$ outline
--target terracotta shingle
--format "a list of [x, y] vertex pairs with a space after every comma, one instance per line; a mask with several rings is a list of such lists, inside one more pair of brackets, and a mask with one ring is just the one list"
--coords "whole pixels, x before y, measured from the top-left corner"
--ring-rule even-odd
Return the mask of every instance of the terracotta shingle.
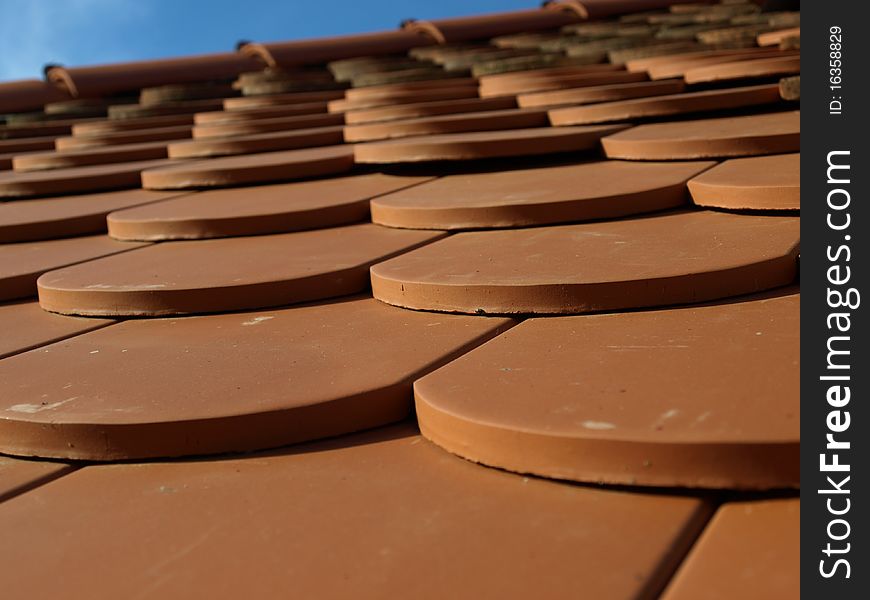
[[106, 216], [113, 211], [166, 199], [179, 194], [175, 192], [154, 192], [136, 189], [112, 192], [30, 200], [23, 202], [12, 202], [0, 203], [0, 243], [34, 241], [99, 233], [107, 231]]
[[795, 152], [799, 150], [800, 140], [800, 112], [787, 112], [730, 117], [725, 117], [642, 125], [604, 138], [601, 143], [608, 158], [636, 160], [660, 160], [744, 156]]
[[182, 101], [212, 99], [217, 98], [221, 99], [238, 95], [238, 91], [234, 89], [230, 83], [208, 82], [204, 83], [197, 83], [175, 84], [152, 87], [145, 87], [140, 90], [138, 103], [144, 106], [157, 105]]
[[0, 151], [4, 155], [15, 155], [13, 153], [45, 150], [49, 150], [54, 148], [55, 137], [51, 136], [26, 138], [10, 139], [0, 139]]
[[776, 55], [780, 52], [776, 49], [751, 47], [752, 48], [718, 49], [704, 50], [636, 59], [626, 63], [625, 68], [630, 71], [645, 71], [650, 73], [656, 69], [672, 67], [676, 69], [691, 63], [706, 63], [727, 62], [739, 60], [745, 57], [758, 58]]
[[434, 181], [372, 200], [372, 221], [388, 226], [429, 229], [465, 229], [518, 227], [610, 218], [677, 207], [687, 202], [686, 181], [716, 163], [710, 162], [670, 163], [642, 163], [618, 161], [591, 161], [558, 166], [442, 176]]
[[783, 57], [755, 59], [724, 63], [708, 66], [701, 66], [692, 68], [685, 71], [684, 78], [687, 83], [700, 83], [719, 82], [727, 80], [740, 80], [745, 79], [789, 75], [800, 73], [800, 56], [787, 56]]
[[[510, 320], [410, 313], [364, 298], [288, 309], [177, 319], [132, 320], [0, 361], [2, 388], [0, 411], [0, 451], [11, 454], [105, 460], [204, 454], [268, 448], [370, 428], [407, 418], [412, 408], [411, 381], [509, 327]], [[155, 364], [162, 365], [159, 377], [152, 371]]]
[[489, 111], [516, 108], [517, 104], [514, 98], [508, 96], [485, 99], [476, 98], [444, 100], [425, 102], [418, 102], [366, 109], [360, 109], [347, 112], [345, 118], [348, 125], [406, 119], [448, 114]]
[[[64, 574], [63, 593], [86, 595], [96, 589], [121, 598], [136, 593], [145, 598], [198, 594], [214, 597], [267, 596], [289, 587], [302, 597], [384, 598], [399, 590], [411, 597], [465, 598], [528, 596], [539, 598], [590, 597], [624, 600], [655, 595], [710, 512], [705, 502], [694, 498], [635, 494], [555, 484], [484, 469], [450, 456], [415, 435], [413, 428], [399, 427], [302, 447], [295, 451], [222, 461], [89, 467], [0, 507], [0, 523], [5, 535], [0, 557], [9, 570], [5, 589], [14, 596], [52, 596], [61, 584], [56, 577], [37, 576], [47, 571]], [[57, 537], [59, 527], [70, 533]]]
[[87, 166], [71, 168], [61, 168], [45, 171], [0, 173], [0, 198], [11, 199], [53, 195], [96, 192], [119, 189], [138, 188], [141, 181], [140, 176], [143, 171], [171, 163], [167, 159], [162, 159], [103, 165]]
[[345, 93], [339, 90], [337, 91], [319, 91], [284, 94], [265, 96], [256, 96], [237, 98], [228, 98], [224, 100], [223, 105], [225, 110], [244, 110], [254, 108], [269, 106], [280, 106], [298, 103], [303, 103], [323, 101], [327, 102], [331, 100], [343, 98]]
[[770, 32], [759, 35], [757, 39], [759, 46], [773, 46], [781, 44], [785, 40], [791, 37], [800, 37], [800, 27], [793, 27]]
[[772, 598], [797, 598], [800, 594], [800, 499], [794, 498], [727, 503], [718, 510], [662, 597], [666, 600], [687, 600], [702, 596], [711, 600], [722, 600], [739, 597], [748, 600], [766, 600]]
[[528, 229], [460, 233], [374, 266], [371, 271], [374, 296], [383, 301], [408, 308], [451, 312], [500, 314], [547, 313], [575, 313], [689, 303], [739, 295], [789, 284], [795, 279], [799, 237], [799, 219], [786, 217], [757, 217], [701, 211], [692, 211], [618, 221]]
[[[644, 68], [651, 80], [664, 80], [677, 77], [683, 78], [688, 71], [705, 67], [717, 67], [724, 64], [732, 64], [743, 61], [750, 61], [765, 58], [774, 58], [789, 57], [792, 53], [782, 53], [751, 48], [740, 50], [700, 52], [685, 55], [685, 59], [680, 56], [667, 56], [668, 60], [653, 64]], [[628, 66], [631, 70], [631, 62]]]
[[294, 129], [247, 135], [198, 139], [190, 141], [174, 142], [168, 145], [168, 155], [172, 158], [204, 158], [250, 154], [324, 146], [340, 145], [344, 142], [342, 126], [331, 126], [306, 129]]
[[474, 461], [514, 471], [592, 483], [723, 488], [796, 488], [799, 482], [799, 298], [798, 294], [712, 306], [606, 315], [529, 320], [415, 383], [418, 422], [424, 435], [450, 451]]
[[194, 124], [201, 125], [236, 122], [268, 118], [286, 117], [300, 115], [311, 115], [326, 112], [327, 106], [326, 102], [315, 102], [313, 103], [301, 103], [284, 106], [261, 107], [255, 108], [205, 112], [194, 115]]
[[[536, 75], [511, 77], [503, 76], [490, 76], [481, 78], [480, 91], [480, 97], [488, 97], [558, 89], [575, 88], [600, 85], [646, 81], [649, 77], [644, 73], [632, 73], [625, 71], [608, 70], [601, 72], [597, 69], [591, 72], [586, 67], [580, 67], [577, 74], [568, 74], [560, 73], [549, 76], [532, 71]], [[493, 79], [496, 77], [505, 77], [502, 79]]]
[[349, 146], [330, 146], [326, 147], [246, 155], [187, 162], [145, 170], [141, 176], [142, 187], [146, 189], [185, 189], [244, 185], [305, 178], [342, 173], [352, 169], [354, 162], [353, 148]]
[[62, 151], [29, 153], [15, 157], [11, 164], [15, 171], [37, 171], [61, 168], [67, 168], [161, 159], [168, 157], [167, 141], [152, 141], [134, 144], [123, 144], [104, 147], [100, 146], [68, 149]]
[[463, 71], [447, 71], [439, 67], [428, 66], [428, 67], [380, 73], [369, 73], [357, 76], [351, 81], [354, 88], [358, 89], [370, 86], [375, 86], [423, 81], [429, 83], [436, 81], [444, 81], [448, 82], [453, 79], [463, 77], [467, 74]]
[[478, 78], [468, 77], [451, 79], [447, 82], [439, 80], [410, 82], [380, 85], [346, 90], [345, 95], [346, 99], [353, 101], [378, 98], [382, 99], [408, 95], [414, 92], [426, 93], [438, 90], [459, 88], [474, 89], [478, 86]]
[[[428, 136], [479, 131], [497, 131], [544, 127], [548, 125], [547, 111], [543, 109], [521, 109], [493, 110], [455, 114], [345, 126], [344, 137], [347, 142], [361, 142], [417, 136]], [[778, 87], [775, 95], [779, 99]]]
[[199, 192], [149, 206], [114, 212], [107, 218], [110, 235], [118, 239], [158, 240], [177, 239], [196, 239], [231, 236], [257, 235], [309, 229], [318, 229], [368, 220], [370, 198], [419, 184], [432, 178], [392, 176], [375, 173], [284, 184], [257, 186], [243, 190], [227, 189]]
[[720, 90], [711, 90], [599, 103], [587, 106], [559, 108], [548, 111], [550, 120], [554, 126], [588, 124], [651, 118], [658, 118], [686, 114], [778, 104], [781, 100], [777, 83]]
[[181, 115], [172, 115], [124, 119], [103, 119], [74, 124], [72, 128], [72, 135], [78, 137], [84, 137], [92, 135], [144, 129], [148, 130], [193, 124], [193, 114], [183, 114]]
[[338, 114], [320, 113], [281, 117], [231, 121], [219, 123], [198, 124], [193, 127], [193, 138], [199, 139], [215, 138], [271, 132], [276, 131], [306, 129], [340, 125], [344, 123], [344, 115]]
[[685, 87], [683, 81], [673, 80], [673, 81], [629, 83], [571, 88], [562, 90], [538, 92], [517, 95], [517, 103], [522, 107], [586, 104], [621, 100], [682, 92]]
[[379, 73], [405, 70], [425, 66], [432, 66], [427, 62], [422, 62], [406, 55], [389, 55], [385, 56], [365, 56], [332, 61], [325, 66], [337, 81], [350, 81], [356, 76], [367, 73]]
[[223, 106], [223, 99], [208, 99], [200, 100], [170, 102], [157, 105], [125, 104], [109, 106], [108, 115], [110, 119], [129, 119], [152, 118], [160, 116], [183, 115], [190, 115], [200, 112], [221, 110]]
[[359, 144], [354, 147], [354, 156], [357, 163], [398, 163], [446, 160], [467, 160], [519, 156], [528, 156], [590, 150], [597, 147], [601, 137], [625, 129], [624, 125], [603, 125], [599, 126], [552, 128], [534, 128], [423, 136]]
[[63, 463], [26, 460], [0, 456], [0, 503], [17, 495], [44, 484], [56, 478], [73, 471], [74, 467]]
[[456, 80], [451, 80], [438, 89], [410, 90], [400, 90], [366, 97], [348, 98], [333, 100], [328, 103], [329, 112], [335, 113], [347, 111], [390, 107], [402, 104], [478, 98], [478, 91], [477, 86], [454, 86]]
[[69, 134], [73, 123], [69, 122], [59, 121], [61, 122], [29, 123], [23, 123], [6, 125], [0, 126], [0, 139], [10, 139]]
[[366, 223], [337, 228], [283, 234], [157, 244], [133, 252], [46, 273], [38, 282], [41, 306], [45, 309], [66, 314], [93, 315], [172, 315], [260, 308], [321, 299], [362, 292], [368, 285], [368, 268], [371, 264], [436, 239], [440, 233], [390, 229]]
[[0, 301], [33, 296], [37, 294], [36, 281], [42, 273], [64, 266], [141, 247], [141, 243], [115, 241], [104, 235], [89, 236], [43, 241], [24, 242], [13, 244], [0, 244]]
[[31, 301], [20, 301], [20, 302], [0, 304], [0, 328], [4, 332], [0, 342], [0, 358], [4, 358], [83, 333], [109, 325], [114, 322], [106, 319], [91, 319], [67, 317], [46, 312], [39, 307], [38, 303]]
[[127, 131], [119, 131], [57, 138], [55, 144], [56, 150], [64, 150], [88, 148], [95, 148], [109, 146], [135, 144], [158, 141], [185, 139], [192, 137], [192, 127], [187, 125], [164, 127], [149, 129], [138, 129]]
[[711, 170], [692, 179], [688, 184], [694, 203], [700, 206], [735, 209], [778, 210], [800, 209], [800, 153], [728, 160]]

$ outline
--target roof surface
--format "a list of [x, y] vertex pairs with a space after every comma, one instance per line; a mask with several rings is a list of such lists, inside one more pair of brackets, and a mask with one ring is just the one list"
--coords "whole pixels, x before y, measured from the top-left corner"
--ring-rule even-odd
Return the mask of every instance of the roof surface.
[[765, 11], [755, 2], [564, 0], [521, 11], [431, 22], [408, 21], [398, 30], [326, 39], [242, 44], [237, 52], [100, 66], [47, 68], [46, 79], [0, 84], [0, 373], [0, 562], [5, 598], [240, 597], [379, 598], [792, 598], [798, 596], [799, 474], [799, 12]]

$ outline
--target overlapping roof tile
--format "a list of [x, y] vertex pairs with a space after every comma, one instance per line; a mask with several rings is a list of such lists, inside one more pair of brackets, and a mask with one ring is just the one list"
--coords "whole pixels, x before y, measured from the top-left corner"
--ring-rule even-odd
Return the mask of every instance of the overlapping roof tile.
[[[509, 326], [509, 320], [405, 312], [366, 298], [275, 311], [175, 319], [131, 320], [0, 362], [5, 386], [18, 388], [17, 399], [2, 406], [3, 451], [18, 455], [104, 460], [203, 454], [267, 448], [370, 428], [402, 420], [411, 412], [411, 381]], [[180, 377], [200, 381], [196, 394], [191, 390], [182, 401], [169, 391]], [[152, 364], [162, 364], [160, 377], [153, 376]], [[233, 374], [231, 379], [212, 376], [216, 372]], [[37, 371], [45, 374], [37, 380], [32, 377]], [[374, 360], [382, 367], [369, 368]], [[425, 334], [426, 344], [417, 342]]]
[[67, 318], [42, 310], [36, 302], [25, 300], [0, 304], [0, 323], [4, 334], [0, 342], [0, 359], [106, 326], [114, 321], [106, 319]]
[[120, 242], [109, 238], [105, 235], [90, 235], [86, 236], [40, 241], [33, 241], [0, 245], [0, 301], [28, 297], [36, 295], [36, 282], [39, 276], [47, 271], [72, 264], [141, 247], [143, 244], [135, 242]]
[[52, 169], [43, 171], [9, 171], [0, 173], [0, 199], [22, 199], [32, 197], [67, 194], [77, 194], [120, 189], [138, 188], [141, 184], [141, 173], [146, 170], [169, 165], [168, 161], [164, 159], [118, 163], [114, 164]]
[[800, 219], [789, 217], [747, 216], [704, 211], [694, 211], [596, 223], [523, 229], [459, 233], [376, 265], [371, 269], [373, 296], [388, 303], [408, 308], [451, 312], [497, 314], [557, 314], [620, 310], [704, 301], [749, 293], [791, 284], [796, 277]]
[[148, 142], [184, 139], [192, 137], [192, 127], [188, 125], [175, 126], [141, 129], [125, 130], [57, 138], [55, 144], [56, 150], [65, 150], [145, 143]]
[[493, 131], [540, 127], [545, 127], [548, 123], [547, 111], [543, 109], [516, 109], [494, 110], [442, 115], [365, 124], [347, 125], [344, 130], [344, 137], [347, 142], [360, 142], [420, 136], [470, 132], [475, 131]]
[[793, 152], [798, 152], [800, 143], [800, 115], [796, 110], [776, 113], [756, 114], [733, 117], [717, 117], [706, 119], [640, 125], [607, 137], [601, 141], [605, 152], [609, 158], [636, 160], [665, 160], [734, 157]]
[[777, 210], [795, 210], [800, 208], [800, 154], [784, 154], [767, 156], [733, 159], [724, 162], [705, 173], [700, 174], [689, 181], [688, 186], [694, 203], [700, 206], [734, 209]]
[[[727, 503], [720, 507], [662, 597], [665, 600], [678, 600], [702, 597], [716, 599], [739, 597], [755, 600], [796, 597], [800, 595], [800, 581], [795, 568], [799, 561], [800, 537], [800, 499], [792, 498]], [[765, 577], [755, 576], [760, 569]]]
[[0, 501], [4, 501], [17, 495], [44, 484], [73, 471], [74, 467], [63, 463], [26, 460], [4, 456], [0, 456]]
[[374, 198], [371, 203], [373, 222], [393, 227], [456, 230], [465, 229], [504, 228], [565, 223], [618, 217], [673, 208], [683, 205], [687, 202], [686, 181], [716, 164], [712, 162], [640, 162], [591, 160], [554, 166], [508, 170], [495, 169], [490, 171], [442, 176], [430, 182]]
[[62, 197], [33, 199], [23, 202], [10, 202], [0, 203], [0, 243], [35, 241], [73, 237], [101, 233], [107, 230], [106, 216], [114, 211], [163, 200], [178, 195], [178, 192], [156, 192], [137, 189]]
[[225, 137], [205, 137], [187, 141], [179, 141], [168, 144], [167, 149], [169, 157], [178, 159], [187, 158], [204, 158], [250, 154], [338, 145], [343, 143], [343, 126], [331, 126], [296, 129], [291, 129]]
[[277, 131], [305, 129], [341, 125], [345, 122], [343, 114], [320, 113], [279, 117], [251, 119], [230, 119], [222, 122], [202, 123], [195, 125], [192, 132], [195, 139], [205, 139], [247, 135]]
[[[121, 240], [150, 240], [193, 239], [270, 234], [310, 229], [320, 229], [368, 220], [370, 199], [393, 191], [412, 187], [432, 179], [431, 177], [395, 176], [378, 173], [369, 173], [290, 183], [256, 186], [245, 189], [218, 189], [187, 194], [169, 201], [156, 204], [112, 212], [102, 224], [108, 223], [109, 235]], [[245, 202], [239, 203], [239, 193], [244, 193]]]
[[[89, 467], [9, 502], [0, 514], [0, 525], [11, 544], [3, 544], [0, 557], [9, 568], [6, 591], [17, 596], [36, 596], [56, 590], [52, 578], [34, 575], [34, 567], [73, 574], [63, 583], [67, 594], [86, 594], [97, 587], [111, 595], [154, 594], [266, 595], [289, 586], [302, 596], [380, 598], [400, 591], [416, 597], [547, 596], [588, 594], [626, 600], [656, 593], [666, 582], [669, 573], [703, 523], [710, 509], [704, 500], [573, 487], [486, 470], [446, 454], [415, 435], [411, 427], [397, 427], [285, 451], [229, 460]], [[135, 569], [121, 558], [129, 555], [131, 538], [137, 540]], [[36, 542], [49, 536], [55, 540], [45, 548]], [[243, 577], [238, 570], [240, 559], [248, 566]], [[125, 576], [105, 578], [107, 569]], [[53, 536], [61, 525], [69, 535]]]
[[170, 164], [161, 163], [158, 168], [146, 169], [141, 176], [141, 186], [146, 189], [189, 189], [265, 183], [344, 173], [354, 166], [353, 149], [348, 146], [328, 146], [323, 147], [227, 157]]
[[727, 488], [780, 488], [798, 486], [799, 476], [799, 298], [798, 294], [700, 307], [579, 317], [531, 319], [415, 383], [418, 421], [424, 435], [450, 451], [474, 461], [523, 473], [594, 483]]
[[685, 88], [684, 83], [678, 80], [667, 80], [669, 81], [653, 82], [644, 81], [633, 83], [596, 85], [587, 87], [570, 88], [561, 90], [525, 93], [517, 94], [517, 104], [522, 107], [590, 104], [600, 102], [616, 101], [643, 97], [682, 92]]
[[588, 126], [559, 128], [543, 127], [434, 135], [415, 136], [356, 145], [354, 149], [354, 156], [357, 163], [372, 163], [376, 164], [428, 162], [433, 161], [460, 161], [576, 152], [596, 149], [601, 137], [625, 129], [624, 125], [606, 126]]
[[[69, 147], [61, 141], [62, 151], [44, 152], [34, 152], [15, 156], [11, 161], [11, 167], [16, 171], [42, 171], [52, 169], [134, 162], [168, 158], [168, 140], [157, 141], [144, 141], [137, 143], [99, 144]], [[124, 138], [137, 140], [142, 138], [135, 134]]]
[[48, 66], [45, 79], [0, 84], [0, 449], [0, 553], [6, 598], [94, 594], [155, 597], [260, 595], [289, 588], [306, 597], [430, 597], [767, 598], [794, 596], [797, 583], [799, 412], [799, 12], [766, 10], [745, 0], [559, 0], [525, 10], [451, 19], [410, 19], [394, 30], [299, 41], [241, 43], [235, 52], [95, 66]]
[[346, 124], [351, 125], [405, 119], [411, 119], [458, 113], [470, 113], [517, 108], [516, 98], [508, 96], [504, 97], [440, 100], [425, 102], [418, 102], [365, 109], [349, 110], [345, 115]]
[[568, 125], [579, 125], [630, 120], [655, 118], [720, 110], [725, 110], [778, 104], [780, 100], [778, 83], [764, 85], [674, 94], [591, 104], [583, 106], [558, 108], [549, 111], [549, 119], [554, 126]]
[[269, 235], [155, 244], [137, 251], [52, 271], [38, 280], [40, 304], [47, 310], [67, 314], [93, 315], [170, 315], [263, 308], [358, 293], [366, 289], [370, 264], [439, 238], [440, 233], [392, 229], [366, 223], [337, 228]]
[[784, 57], [760, 58], [749, 60], [742, 60], [731, 62], [727, 62], [706, 66], [696, 66], [685, 71], [684, 76], [687, 83], [707, 83], [720, 82], [728, 80], [742, 80], [752, 78], [792, 75], [800, 72], [800, 56], [786, 56]]

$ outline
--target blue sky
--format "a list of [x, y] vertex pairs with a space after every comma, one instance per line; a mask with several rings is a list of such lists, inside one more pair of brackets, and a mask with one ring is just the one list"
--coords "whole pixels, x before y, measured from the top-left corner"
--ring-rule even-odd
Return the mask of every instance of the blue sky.
[[537, 7], [537, 0], [0, 0], [0, 81], [25, 78], [40, 78], [43, 64], [85, 65], [232, 50], [238, 40], [270, 41], [324, 36], [395, 28], [405, 18], [436, 18]]

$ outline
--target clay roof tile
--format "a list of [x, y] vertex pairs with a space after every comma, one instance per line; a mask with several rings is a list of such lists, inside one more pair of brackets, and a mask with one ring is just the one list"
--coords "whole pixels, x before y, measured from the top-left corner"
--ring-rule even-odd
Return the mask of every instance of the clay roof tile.
[[92, 66], [74, 67], [52, 66], [46, 69], [46, 79], [75, 97], [84, 97], [107, 94], [169, 84], [186, 83], [231, 79], [244, 72], [262, 69], [264, 65], [253, 58], [233, 53], [214, 54], [155, 60]]
[[410, 20], [403, 23], [403, 30], [425, 34], [440, 44], [472, 41], [516, 33], [558, 28], [578, 21], [580, 17], [569, 12], [533, 9], [449, 19], [427, 20]]
[[385, 55], [405, 52], [414, 47], [429, 45], [435, 43], [431, 38], [415, 32], [401, 31], [387, 31], [375, 33], [350, 35], [332, 38], [322, 38], [307, 40], [265, 43], [244, 43], [238, 50], [244, 56], [256, 58], [271, 67], [291, 67], [321, 63], [360, 56]]

